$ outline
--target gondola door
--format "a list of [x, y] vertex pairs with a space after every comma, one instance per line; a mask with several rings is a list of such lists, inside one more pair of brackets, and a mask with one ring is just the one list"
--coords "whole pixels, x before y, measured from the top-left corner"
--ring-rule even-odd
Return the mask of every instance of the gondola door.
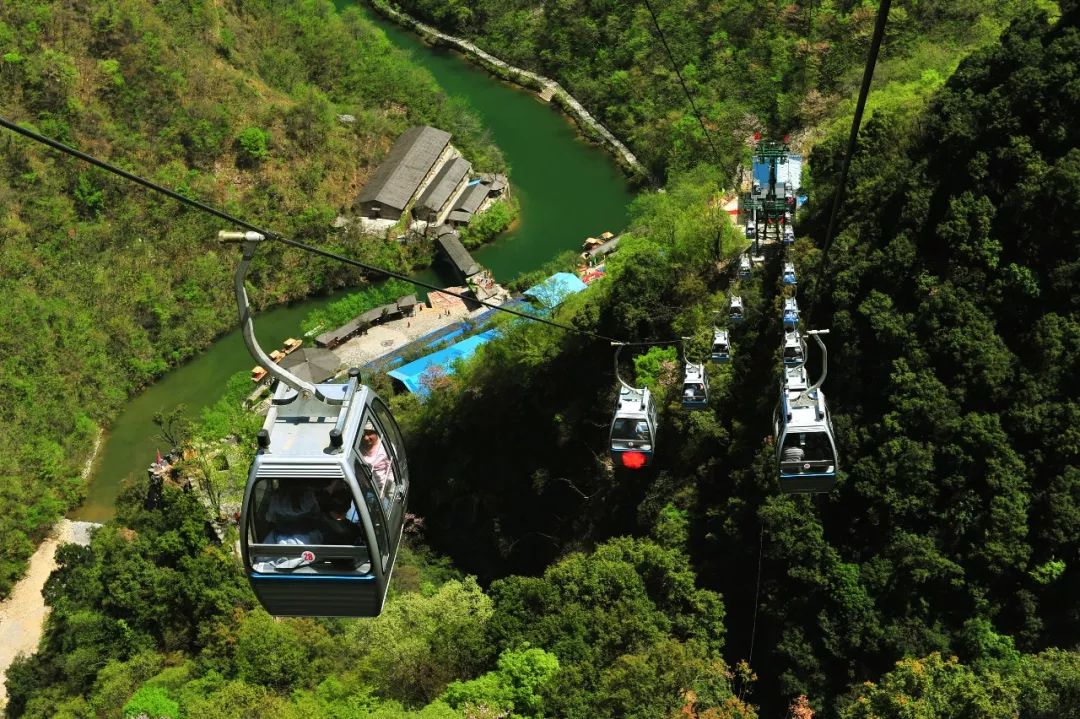
[[373, 398], [362, 421], [355, 448], [358, 462], [357, 474], [372, 522], [384, 574], [389, 579], [403, 525], [409, 480], [404, 448], [400, 432], [388, 409], [380, 399]]
[[404, 444], [399, 428], [391, 413], [381, 399], [374, 398], [371, 405], [372, 413], [378, 425], [382, 428], [388, 449], [394, 455], [394, 464], [397, 474], [397, 481], [390, 499], [388, 517], [390, 532], [396, 546], [396, 536], [400, 535], [407, 506], [409, 479], [407, 460]]

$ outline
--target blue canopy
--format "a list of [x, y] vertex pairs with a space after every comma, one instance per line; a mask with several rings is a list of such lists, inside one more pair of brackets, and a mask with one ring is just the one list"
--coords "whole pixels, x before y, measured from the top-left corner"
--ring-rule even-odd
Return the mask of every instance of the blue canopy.
[[460, 359], [466, 359], [474, 354], [477, 348], [494, 338], [497, 333], [496, 329], [475, 335], [436, 352], [409, 363], [388, 373], [389, 376], [402, 382], [411, 392], [424, 396], [429, 391], [422, 381], [426, 377], [434, 374], [451, 375], [454, 371], [453, 363]]
[[568, 296], [585, 290], [588, 286], [573, 273], [561, 272], [553, 275], [542, 282], [525, 290], [523, 295], [536, 299], [544, 308], [551, 309], [562, 303]]
[[[800, 154], [789, 154], [786, 163], [777, 163], [777, 183], [786, 183], [786, 187], [796, 194], [801, 187], [801, 174], [803, 159]], [[753, 164], [753, 173], [754, 181], [763, 187], [767, 187], [769, 179], [770, 163], [761, 163], [755, 160]]]

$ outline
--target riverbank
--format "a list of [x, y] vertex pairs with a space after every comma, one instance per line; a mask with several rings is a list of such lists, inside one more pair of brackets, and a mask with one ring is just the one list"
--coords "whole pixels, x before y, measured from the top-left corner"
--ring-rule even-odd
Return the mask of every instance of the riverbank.
[[[476, 262], [490, 269], [495, 280], [504, 282], [545, 265], [562, 252], [579, 251], [582, 239], [603, 230], [625, 227], [632, 190], [614, 158], [600, 145], [583, 141], [581, 131], [563, 115], [536, 101], [533, 92], [501, 80], [457, 52], [435, 49], [400, 25], [362, 4], [354, 6], [371, 22], [383, 30], [393, 45], [413, 55], [416, 64], [428, 71], [449, 96], [463, 98], [489, 132], [513, 171], [514, 198], [521, 208], [517, 223], [492, 242], [470, 251]], [[183, 405], [192, 417], [218, 399], [233, 375], [249, 370], [253, 362], [237, 329], [217, 338], [204, 352], [175, 368], [130, 400], [120, 414], [110, 423], [87, 490], [87, 502], [70, 517], [101, 522], [113, 517], [115, 500], [124, 477], [142, 475], [161, 442], [155, 438], [154, 416]], [[255, 318], [256, 333], [264, 346], [275, 346], [288, 337], [296, 336], [297, 329], [311, 311], [344, 297], [346, 290], [259, 312]], [[437, 268], [409, 274], [411, 278], [441, 287], [456, 283], [457, 278], [442, 274]], [[340, 0], [340, 6], [353, 6], [353, 0]]]
[[371, 7], [382, 16], [420, 35], [429, 43], [436, 46], [449, 46], [500, 78], [536, 92], [540, 98], [547, 102], [554, 102], [575, 121], [585, 135], [603, 145], [615, 158], [620, 167], [633, 179], [638, 181], [651, 179], [648, 171], [635, 155], [556, 81], [528, 70], [514, 66], [492, 55], [469, 41], [444, 33], [379, 0], [368, 0]]

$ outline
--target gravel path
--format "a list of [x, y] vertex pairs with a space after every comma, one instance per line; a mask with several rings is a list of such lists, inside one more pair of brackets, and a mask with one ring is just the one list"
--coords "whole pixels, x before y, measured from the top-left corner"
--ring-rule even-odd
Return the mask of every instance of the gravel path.
[[50, 574], [56, 568], [55, 553], [61, 543], [88, 544], [90, 531], [96, 525], [88, 522], [78, 522], [62, 519], [56, 526], [52, 535], [41, 544], [29, 560], [29, 567], [25, 575], [15, 586], [10, 596], [0, 604], [0, 710], [7, 704], [6, 673], [7, 669], [19, 654], [32, 654], [37, 648], [43, 632], [44, 623], [49, 611], [42, 596], [42, 590]]

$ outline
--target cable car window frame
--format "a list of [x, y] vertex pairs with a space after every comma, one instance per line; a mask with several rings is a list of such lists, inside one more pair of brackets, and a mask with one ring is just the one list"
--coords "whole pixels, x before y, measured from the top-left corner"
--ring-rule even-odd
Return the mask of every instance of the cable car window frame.
[[[256, 532], [258, 522], [270, 522], [266, 518], [273, 492], [279, 488], [283, 482], [302, 482], [314, 489], [312, 480], [304, 478], [276, 477], [261, 477], [255, 479], [251, 487], [250, 507], [247, 518], [247, 525], [243, 529], [247, 537], [246, 570], [262, 576], [272, 576], [276, 574], [326, 574], [326, 568], [318, 566], [309, 561], [303, 561], [293, 566], [275, 567], [271, 570], [261, 569], [256, 566], [270, 560], [285, 558], [302, 558], [305, 552], [311, 552], [318, 562], [352, 559], [354, 563], [352, 567], [347, 568], [335, 566], [332, 574], [365, 576], [372, 574], [372, 559], [362, 516], [358, 510], [357, 541], [351, 544], [329, 543], [324, 536], [316, 543], [268, 542], [269, 532], [276, 530], [272, 525], [262, 527], [261, 535]], [[324, 513], [322, 502], [316, 493], [316, 509], [320, 514]], [[352, 506], [356, 507], [355, 496], [349, 486]], [[343, 477], [338, 481], [343, 481], [348, 488], [349, 482]], [[332, 517], [327, 516], [324, 520], [332, 522]]]
[[[397, 423], [386, 404], [379, 397], [373, 397], [370, 403], [368, 413], [374, 417], [374, 423], [381, 432], [382, 440], [386, 442], [393, 461], [395, 481], [395, 501], [406, 494], [408, 485], [408, 469], [404, 441]], [[360, 427], [364, 426], [363, 419]]]
[[[610, 432], [610, 438], [614, 449], [614, 442], [636, 443], [644, 443], [648, 446], [641, 447], [630, 444], [630, 448], [641, 449], [647, 449], [651, 448], [652, 442], [652, 430], [649, 420], [638, 417], [616, 416], [612, 424]], [[619, 434], [617, 428], [622, 422], [632, 426], [634, 428], [628, 433], [634, 436], [624, 436]], [[641, 437], [636, 428], [639, 423], [645, 425], [645, 437]], [[620, 450], [625, 448], [619, 447]]]

